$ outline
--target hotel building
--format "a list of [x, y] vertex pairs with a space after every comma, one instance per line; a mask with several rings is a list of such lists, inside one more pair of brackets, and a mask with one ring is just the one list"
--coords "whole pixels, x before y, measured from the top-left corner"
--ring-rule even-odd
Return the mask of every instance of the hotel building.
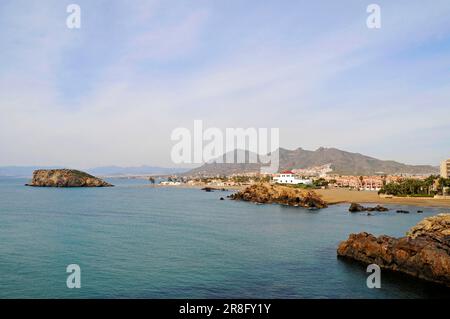
[[446, 178], [450, 178], [450, 159], [446, 160], [441, 163], [441, 167], [440, 171], [441, 173], [441, 177]]
[[299, 185], [297, 184], [311, 185], [312, 181], [308, 179], [301, 179], [297, 178], [294, 172], [290, 171], [284, 171], [279, 174], [277, 174], [273, 177], [273, 181], [276, 183], [284, 184], [288, 184]]

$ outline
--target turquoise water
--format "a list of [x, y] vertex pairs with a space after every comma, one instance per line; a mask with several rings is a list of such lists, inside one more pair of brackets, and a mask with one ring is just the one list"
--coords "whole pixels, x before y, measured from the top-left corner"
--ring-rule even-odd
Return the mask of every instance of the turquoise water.
[[[393, 212], [371, 216], [347, 213], [348, 205], [339, 205], [315, 212], [302, 209], [272, 205], [262, 205], [218, 199], [227, 196], [227, 192], [208, 193], [195, 189], [156, 188], [136, 180], [110, 180], [117, 186], [113, 188], [92, 188], [64, 189], [24, 187], [25, 179], [0, 179], [0, 298], [268, 298], [403, 298], [450, 297], [450, 291], [445, 289], [400, 275], [382, 272], [382, 289], [367, 289], [365, 267], [337, 259], [336, 248], [339, 242], [347, 238], [349, 233], [362, 231], [399, 236], [424, 217], [444, 212], [444, 209], [425, 209], [424, 214], [397, 214]], [[69, 263], [81, 266], [81, 289], [67, 289], [66, 284], [66, 267]], [[395, 208], [417, 209], [398, 206], [391, 206]]]

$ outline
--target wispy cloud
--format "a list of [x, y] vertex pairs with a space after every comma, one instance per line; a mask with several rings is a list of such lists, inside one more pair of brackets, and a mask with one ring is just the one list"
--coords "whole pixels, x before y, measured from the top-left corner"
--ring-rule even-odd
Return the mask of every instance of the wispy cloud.
[[[222, 127], [281, 127], [281, 146], [315, 148], [321, 146], [334, 146], [387, 158], [411, 162], [435, 164], [442, 157], [448, 157], [449, 144], [435, 143], [431, 149], [424, 140], [448, 138], [450, 80], [447, 76], [450, 65], [450, 6], [447, 1], [435, 1], [432, 6], [419, 1], [381, 1], [383, 24], [381, 30], [370, 30], [365, 27], [366, 11], [360, 1], [348, 1], [344, 5], [333, 4], [333, 13], [319, 12], [315, 5], [296, 1], [273, 4], [250, 1], [245, 3], [225, 1], [132, 1], [79, 2], [82, 8], [82, 28], [76, 31], [65, 28], [65, 6], [59, 1], [43, 1], [31, 4], [27, 1], [5, 1], [0, 6], [0, 60], [0, 146], [2, 153], [0, 164], [67, 165], [84, 167], [114, 164], [123, 165], [157, 164], [170, 166], [170, 132], [177, 126], [191, 126], [194, 119], [203, 119], [207, 125]], [[406, 142], [417, 140], [417, 146], [405, 148]]]

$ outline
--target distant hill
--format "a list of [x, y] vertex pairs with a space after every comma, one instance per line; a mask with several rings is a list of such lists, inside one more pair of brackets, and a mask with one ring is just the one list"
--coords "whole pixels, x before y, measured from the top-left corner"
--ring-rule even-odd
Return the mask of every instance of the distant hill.
[[85, 170], [95, 176], [113, 176], [136, 175], [165, 175], [178, 174], [183, 173], [189, 170], [184, 168], [170, 168], [149, 166], [129, 167], [109, 166], [104, 167], [99, 167]]
[[[150, 175], [164, 175], [179, 174], [187, 171], [189, 169], [179, 168], [170, 168], [149, 166], [131, 167], [107, 166], [103, 167], [99, 167], [90, 169], [86, 169], [85, 171], [95, 176], [122, 176], [129, 175], [127, 176]], [[0, 167], [0, 176], [7, 177], [31, 177], [34, 171], [40, 169], [61, 169], [65, 167], [25, 166], [6, 166], [4, 167]]]
[[63, 167], [48, 167], [44, 166], [40, 167], [30, 166], [3, 166], [5, 167], [0, 167], [0, 176], [5, 177], [27, 177], [25, 178], [31, 177], [34, 171], [40, 169], [59, 169]]
[[[312, 151], [306, 150], [299, 148], [294, 150], [280, 149], [280, 171], [290, 169], [302, 169], [329, 164], [333, 170], [330, 174], [353, 175], [392, 174], [437, 174], [439, 170], [437, 167], [426, 165], [409, 165], [389, 160], [387, 161], [378, 159], [357, 153], [353, 153], [333, 148], [322, 148]], [[252, 164], [234, 164], [218, 163], [212, 162], [201, 166], [185, 173], [185, 175], [229, 175], [235, 173], [244, 173], [257, 172], [260, 170], [261, 164], [256, 163]]]
[[[393, 161], [386, 161], [367, 156], [357, 153], [353, 153], [333, 148], [320, 148], [314, 151], [305, 150], [301, 148], [290, 150], [280, 148], [280, 170], [295, 169], [304, 169], [312, 167], [330, 164], [333, 170], [331, 173], [347, 175], [396, 174], [436, 174], [440, 171], [438, 167], [426, 165], [408, 165]], [[211, 162], [191, 170], [180, 168], [170, 168], [150, 166], [130, 167], [109, 166], [86, 169], [85, 171], [95, 176], [107, 176], [170, 175], [226, 175], [247, 173], [260, 171], [261, 164], [255, 163], [249, 163], [248, 159], [251, 154], [247, 151], [236, 151], [234, 151], [235, 160], [238, 154], [247, 158], [247, 164], [231, 164]], [[31, 177], [34, 170], [41, 169], [60, 169], [65, 167], [45, 167], [23, 166], [7, 166], [5, 167], [0, 167], [0, 176], [21, 177]], [[225, 154], [221, 159], [224, 163]]]
[[[188, 171], [182, 175], [189, 176], [202, 176], [223, 175], [240, 174], [245, 173], [260, 172], [261, 165], [257, 163], [249, 163], [250, 151], [236, 150], [235, 151], [225, 154], [220, 157], [221, 163], [217, 163], [219, 160], [214, 160], [207, 163], [201, 166]], [[234, 162], [237, 162], [237, 155], [242, 156], [246, 159], [245, 162], [247, 163], [236, 164], [232, 164], [226, 163], [226, 156], [229, 154], [233, 154], [234, 158]]]

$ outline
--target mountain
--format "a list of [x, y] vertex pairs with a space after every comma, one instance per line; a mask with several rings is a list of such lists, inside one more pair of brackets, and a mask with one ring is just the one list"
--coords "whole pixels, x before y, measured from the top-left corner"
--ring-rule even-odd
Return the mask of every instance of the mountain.
[[[394, 174], [438, 174], [438, 167], [427, 165], [410, 165], [404, 164], [394, 161], [387, 161], [378, 159], [357, 153], [353, 153], [333, 148], [324, 148], [322, 147], [314, 151], [306, 150], [300, 148], [293, 150], [279, 148], [280, 164], [279, 171], [290, 169], [303, 169], [330, 164], [332, 169], [332, 174], [351, 175]], [[258, 172], [262, 164], [255, 163], [251, 164], [231, 164], [211, 162], [189, 171], [184, 175], [227, 175], [239, 173], [243, 173]]]
[[[208, 162], [201, 166], [188, 171], [182, 175], [189, 176], [202, 176], [223, 175], [227, 175], [248, 173], [259, 172], [262, 164], [256, 163], [250, 163], [250, 154], [256, 157], [256, 153], [251, 153], [248, 151], [239, 150], [235, 150], [219, 157], [220, 161], [218, 159]], [[234, 159], [234, 163], [226, 163], [226, 158], [231, 154]], [[245, 158], [245, 163], [241, 163], [237, 164], [237, 160], [238, 156]]]
[[[128, 175], [128, 176], [151, 175], [164, 175], [179, 174], [187, 171], [189, 169], [181, 168], [170, 168], [149, 166], [131, 167], [107, 166], [103, 167], [98, 167], [85, 170], [91, 174], [97, 176], [123, 176]], [[3, 167], [0, 167], [0, 176], [7, 177], [25, 177], [27, 178], [32, 176], [34, 171], [40, 169], [61, 169], [64, 167], [21, 166], [7, 166]]]
[[[357, 153], [353, 153], [333, 148], [320, 148], [314, 151], [305, 150], [301, 148], [290, 150], [280, 148], [279, 152], [280, 156], [280, 166], [279, 171], [290, 169], [303, 169], [330, 164], [334, 174], [351, 175], [367, 175], [383, 173], [388, 174], [438, 174], [439, 168], [427, 165], [408, 165], [393, 161], [386, 161], [367, 156]], [[217, 163], [217, 160], [203, 165], [197, 168], [190, 170], [183, 168], [170, 168], [149, 166], [131, 167], [107, 166], [88, 169], [86, 171], [95, 176], [115, 176], [164, 175], [170, 175], [174, 174], [183, 175], [226, 175], [259, 172], [261, 167], [261, 163], [250, 163], [249, 159], [250, 155], [256, 155], [246, 151], [240, 151], [236, 150], [233, 155], [236, 161], [238, 155], [246, 158], [246, 163], [238, 164]], [[34, 170], [41, 169], [59, 169], [64, 167], [6, 166], [8, 167], [0, 167], [0, 176], [23, 177], [31, 177]], [[221, 156], [222, 162], [225, 162], [225, 155]]]

